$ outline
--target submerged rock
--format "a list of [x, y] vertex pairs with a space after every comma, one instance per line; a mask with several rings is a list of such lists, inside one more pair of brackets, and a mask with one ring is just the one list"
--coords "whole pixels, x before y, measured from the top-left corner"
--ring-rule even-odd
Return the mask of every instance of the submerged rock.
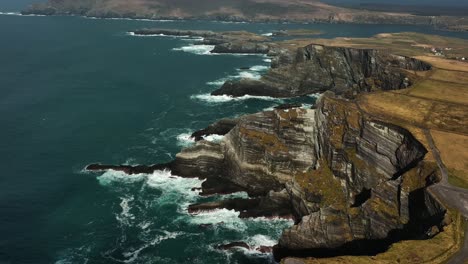
[[204, 137], [211, 135], [220, 135], [224, 136], [225, 135], [230, 131], [237, 125], [238, 119], [221, 119], [215, 123], [210, 125], [206, 128], [195, 132], [190, 136], [196, 140], [194, 141], [199, 141], [204, 139]]
[[230, 242], [232, 243], [222, 245], [218, 245], [216, 248], [220, 250], [229, 250], [233, 249], [238, 248], [250, 249], [250, 247], [247, 243], [243, 242]]
[[130, 165], [112, 165], [92, 164], [88, 165], [85, 169], [85, 170], [92, 171], [103, 171], [110, 170], [121, 171], [125, 173], [130, 175], [135, 174], [150, 174], [157, 170], [160, 170], [171, 169], [172, 163], [168, 163], [164, 164], [159, 164], [147, 166], [148, 165], [138, 165], [134, 166]]

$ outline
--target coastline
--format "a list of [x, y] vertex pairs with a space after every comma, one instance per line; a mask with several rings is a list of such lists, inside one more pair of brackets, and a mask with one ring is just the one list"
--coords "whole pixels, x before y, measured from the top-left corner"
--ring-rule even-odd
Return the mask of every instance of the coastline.
[[[437, 22], [432, 21], [433, 18], [436, 21], [443, 20], [443, 17], [421, 17], [426, 19], [411, 21], [413, 20], [393, 20], [382, 22], [371, 20], [361, 20], [351, 21], [327, 19], [316, 18], [312, 19], [283, 19], [277, 18], [251, 19], [226, 17], [220, 18], [219, 16], [209, 17], [192, 17], [156, 16], [152, 15], [142, 16], [131, 16], [119, 15], [114, 16], [104, 15], [100, 16], [66, 12], [59, 12], [55, 13], [31, 10], [22, 10], [18, 12], [22, 15], [60, 16], [79, 16], [90, 19], [128, 20], [153, 21], [165, 22], [178, 21], [201, 21], [225, 23], [237, 23], [241, 24], [248, 23], [260, 23], [283, 24], [346, 24], [391, 25], [404, 25], [427, 26], [440, 30], [459, 32], [466, 32], [467, 30], [462, 27], [456, 27], [446, 26]], [[452, 17], [447, 17], [448, 19], [452, 19]], [[460, 20], [464, 18], [456, 18]]]
[[[463, 197], [435, 182], [462, 184], [466, 179], [459, 164], [465, 160], [466, 111], [464, 90], [467, 85], [466, 62], [454, 59], [467, 54], [467, 41], [413, 33], [396, 33], [365, 37], [347, 31], [356, 38], [289, 40], [278, 39], [280, 44], [268, 44], [271, 59], [263, 59], [265, 54], [246, 57], [234, 53], [214, 54], [209, 46], [201, 47], [199, 41], [149, 35], [146, 39], [124, 33], [143, 27], [166, 26], [162, 23], [86, 21], [81, 18], [2, 18], [8, 42], [1, 44], [13, 55], [4, 57], [11, 72], [26, 72], [9, 58], [17, 58], [18, 65], [23, 65], [21, 45], [12, 40], [44, 39], [33, 46], [27, 60], [43, 66], [42, 76], [51, 73], [51, 79], [31, 80], [42, 96], [49, 94], [47, 86], [64, 89], [78, 87], [53, 97], [60, 104], [50, 106], [64, 115], [33, 115], [25, 122], [12, 112], [5, 122], [20, 125], [5, 128], [4, 139], [11, 134], [39, 153], [49, 152], [53, 160], [30, 155], [31, 166], [48, 180], [39, 183], [55, 186], [72, 167], [77, 171], [73, 173], [74, 191], [56, 199], [61, 209], [50, 207], [57, 215], [46, 219], [45, 236], [53, 243], [66, 245], [46, 250], [50, 258], [64, 262], [78, 262], [85, 258], [92, 262], [158, 262], [162, 256], [170, 262], [185, 262], [188, 258], [201, 263], [271, 261], [273, 253], [285, 263], [393, 263], [441, 262], [448, 259], [462, 245], [463, 214], [438, 205], [459, 205]], [[274, 88], [286, 86], [286, 91], [315, 86], [324, 92], [316, 104], [313, 99], [289, 98], [293, 92], [282, 93], [281, 98], [243, 95], [237, 91], [245, 89], [241, 78], [254, 79]], [[15, 213], [7, 210], [17, 221], [5, 222], [12, 231], [5, 235], [10, 256], [25, 263], [23, 255], [37, 263], [40, 255], [27, 254], [30, 241], [19, 241], [24, 249], [15, 253], [14, 239], [21, 233], [14, 229], [14, 222], [21, 229], [24, 225]], [[277, 26], [182, 23], [168, 24], [190, 30], [194, 28], [251, 30], [263, 38]], [[33, 139], [41, 137], [41, 130], [57, 140], [45, 146], [37, 145], [20, 128], [28, 123], [35, 124], [38, 119], [52, 129], [38, 129]], [[57, 62], [53, 54], [60, 54], [72, 79], [57, 79], [47, 64]], [[14, 161], [17, 155], [6, 156], [8, 174], [21, 173], [23, 161]], [[397, 233], [396, 242], [385, 252], [387, 230]], [[219, 96], [210, 95], [229, 81], [239, 88], [221, 91]], [[224, 43], [202, 39], [231, 50], [234, 39]], [[80, 217], [73, 227], [62, 227], [61, 223], [75, 217]], [[370, 241], [353, 250], [355, 236]], [[87, 170], [81, 168], [93, 162], [124, 165], [93, 165]], [[67, 151], [78, 164], [59, 154], [62, 149]], [[21, 145], [11, 144], [5, 153], [13, 153]], [[78, 239], [70, 240], [66, 233], [80, 232]], [[23, 190], [37, 187], [32, 180]], [[22, 236], [38, 236], [31, 229]], [[174, 160], [172, 164], [144, 165]], [[365, 26], [344, 27], [365, 31]], [[397, 236], [409, 228], [408, 236]], [[250, 38], [243, 35], [246, 48]], [[63, 159], [51, 170], [49, 165]], [[431, 199], [440, 193], [444, 199]], [[461, 249], [457, 259], [465, 258]], [[328, 250], [336, 244], [340, 250]], [[24, 26], [25, 35], [16, 24]], [[276, 95], [268, 88], [265, 94]], [[53, 171], [62, 173], [54, 178]], [[44, 57], [43, 50], [51, 51]], [[64, 134], [69, 140], [60, 140]]]
[[[251, 166], [265, 166], [265, 164], [257, 164], [252, 157], [245, 160], [237, 160], [243, 155], [236, 152], [239, 151], [249, 153], [256, 153], [253, 155], [258, 155], [257, 159], [266, 159], [267, 166], [280, 166], [280, 172], [282, 169], [280, 163], [276, 164], [275, 156], [278, 155], [277, 159], [282, 156], [284, 151], [290, 148], [294, 149], [298, 147], [293, 145], [288, 145], [291, 140], [298, 140], [289, 138], [283, 141], [281, 137], [286, 135], [275, 134], [276, 132], [268, 131], [263, 131], [262, 126], [257, 127], [261, 122], [269, 122], [276, 123], [275, 118], [277, 118], [286, 124], [281, 125], [289, 128], [293, 127], [295, 132], [305, 130], [306, 131], [313, 130], [324, 131], [328, 130], [327, 126], [332, 125], [333, 119], [322, 113], [320, 113], [329, 111], [322, 110], [328, 107], [331, 109], [338, 107], [342, 104], [344, 104], [343, 108], [337, 108], [339, 109], [343, 109], [345, 115], [355, 116], [354, 111], [357, 111], [357, 116], [362, 119], [361, 115], [369, 115], [364, 111], [363, 111], [358, 107], [356, 110], [355, 106], [350, 105], [346, 100], [350, 100], [354, 103], [353, 97], [347, 98], [349, 95], [339, 93], [335, 99], [335, 95], [330, 96], [330, 95], [320, 97], [320, 110], [306, 110], [308, 109], [299, 110], [293, 106], [275, 109], [271, 111], [267, 111], [244, 117], [240, 121], [236, 121], [237, 125], [233, 128], [232, 126], [227, 129], [223, 129], [222, 136], [226, 136], [219, 142], [213, 142], [201, 141], [197, 142], [195, 146], [184, 149], [181, 153], [178, 154], [176, 158], [170, 166], [170, 169], [177, 175], [181, 175], [187, 177], [190, 175], [203, 175], [202, 178], [206, 178], [208, 183], [214, 179], [220, 180], [217, 175], [221, 175], [224, 173], [228, 173], [231, 178], [228, 182], [234, 182], [237, 187], [234, 188], [235, 191], [245, 191], [253, 197], [261, 197], [260, 203], [258, 200], [246, 199], [242, 200], [229, 200], [217, 203], [209, 203], [192, 205], [192, 212], [199, 212], [205, 210], [222, 209], [237, 210], [243, 212], [243, 215], [249, 217], [255, 217], [262, 216], [266, 217], [277, 216], [281, 216], [296, 215], [295, 222], [300, 223], [307, 224], [303, 218], [301, 221], [301, 217], [318, 217], [314, 215], [317, 209], [316, 205], [312, 205], [318, 201], [313, 199], [308, 201], [307, 195], [312, 195], [307, 193], [308, 191], [297, 185], [290, 186], [286, 184], [286, 192], [290, 197], [284, 195], [282, 188], [287, 174], [277, 174], [279, 175], [271, 174], [268, 170], [262, 169], [260, 175], [263, 175], [260, 185], [258, 182], [249, 182], [252, 180], [243, 176], [239, 176], [243, 173], [247, 174], [258, 173], [260, 172], [249, 172]], [[377, 134], [382, 133], [390, 133], [388, 134], [401, 133], [410, 139], [403, 141], [408, 142], [414, 142], [415, 146], [411, 147], [406, 146], [405, 148], [410, 148], [419, 149], [418, 151], [414, 150], [414, 154], [420, 151], [420, 154], [415, 154], [415, 160], [408, 160], [408, 165], [401, 165], [402, 168], [408, 166], [404, 171], [398, 172], [394, 172], [397, 176], [392, 176], [394, 181], [398, 180], [399, 177], [403, 177], [399, 184], [401, 184], [399, 190], [408, 188], [408, 193], [400, 193], [397, 195], [401, 200], [401, 197], [411, 197], [412, 192], [418, 192], [423, 189], [424, 195], [429, 195], [434, 201], [438, 200], [431, 194], [427, 194], [424, 187], [422, 185], [410, 186], [405, 186], [405, 177], [415, 177], [414, 173], [414, 169], [426, 171], [428, 170], [434, 172], [432, 166], [424, 162], [425, 158], [423, 158], [427, 152], [420, 142], [412, 136], [411, 132], [397, 125], [389, 123], [375, 123], [380, 117], [370, 116], [356, 124], [354, 120], [352, 124], [350, 123], [346, 126], [363, 126], [364, 123], [374, 128], [357, 128], [360, 129], [381, 129], [381, 132], [365, 132], [368, 133], [373, 133]], [[350, 254], [356, 245], [350, 244], [348, 248], [347, 243], [343, 248], [334, 253], [331, 251], [326, 251], [328, 246], [323, 246], [323, 244], [313, 245], [315, 244], [309, 245], [309, 249], [301, 247], [306, 243], [311, 243], [307, 238], [301, 237], [302, 232], [313, 233], [312, 237], [319, 237], [322, 239], [321, 235], [327, 236], [328, 235], [315, 233], [316, 231], [307, 226], [295, 227], [295, 228], [304, 229], [300, 232], [294, 229], [288, 230], [287, 235], [283, 235], [280, 241], [281, 247], [272, 249], [278, 259], [290, 256], [312, 257], [317, 256], [322, 256], [323, 252], [319, 254], [321, 251], [325, 250], [327, 256], [330, 257]], [[332, 135], [326, 135], [330, 132], [318, 132], [320, 133], [326, 133], [320, 136], [323, 137], [319, 143], [313, 141], [318, 139], [308, 139], [314, 143], [309, 143], [313, 150], [315, 144], [325, 144], [320, 147], [316, 147], [315, 151], [321, 153], [315, 161], [320, 160], [326, 164], [318, 167], [323, 166], [333, 171], [327, 173], [333, 176], [325, 176], [335, 178], [350, 177], [352, 176], [347, 176], [347, 172], [334, 169], [336, 166], [340, 167], [344, 165], [332, 165], [335, 161], [337, 163], [345, 161], [355, 165], [364, 161], [359, 161], [364, 155], [373, 155], [366, 152], [367, 151], [361, 152], [358, 156], [350, 150], [345, 150], [350, 152], [342, 152], [343, 150], [335, 146], [337, 144], [346, 144], [346, 142], [341, 142]], [[428, 207], [435, 206], [432, 208], [427, 208], [435, 218], [428, 221], [430, 222], [435, 221], [439, 223], [435, 229], [433, 225], [430, 230], [437, 230], [431, 237], [436, 235], [448, 225], [451, 220], [446, 220], [447, 215], [451, 214], [438, 202], [428, 202], [433, 205], [424, 205], [420, 204], [417, 206], [421, 207], [428, 206]], [[409, 70], [420, 71], [427, 71], [431, 70], [432, 66], [428, 66], [423, 62], [399, 56], [392, 58], [393, 57], [388, 58], [390, 61], [394, 59], [398, 60], [399, 67]], [[394, 199], [384, 196], [391, 192], [391, 187], [382, 187], [370, 187], [373, 188], [378, 188], [373, 191], [371, 197], [367, 197], [364, 202], [358, 202], [359, 206], [365, 206], [368, 199]], [[304, 57], [319, 57], [324, 55], [321, 53], [325, 49], [326, 51], [329, 47], [314, 45], [310, 45], [310, 47], [304, 47], [304, 54], [309, 54]], [[325, 208], [320, 207], [320, 213], [326, 215], [326, 217], [338, 217], [340, 220], [340, 215], [332, 210], [337, 210], [334, 204], [331, 208], [323, 207]], [[369, 242], [372, 243], [379, 241], [385, 245], [387, 239], [393, 243], [399, 243], [403, 241], [401, 240], [392, 241], [396, 238], [384, 238], [386, 236], [378, 238], [376, 237], [369, 237]], [[318, 115], [314, 119], [322, 120], [321, 126], [314, 127], [316, 125], [306, 124], [310, 117], [312, 121], [314, 115]], [[288, 208], [285, 212], [285, 204], [289, 200], [293, 201], [297, 200], [293, 207], [293, 212], [289, 211], [292, 208]], [[213, 193], [222, 192], [226, 191], [223, 188], [219, 190], [214, 189], [206, 189], [207, 187], [202, 186], [203, 191]], [[233, 168], [239, 167], [241, 171], [241, 174], [237, 174], [240, 172], [233, 172], [229, 173], [232, 163], [239, 163]], [[388, 223], [388, 219], [382, 218], [374, 215], [369, 217], [377, 217], [375, 221], [382, 221], [386, 224], [393, 225]], [[394, 210], [389, 208], [385, 209], [381, 208], [382, 205], [378, 205], [379, 210], [383, 210], [382, 213], [388, 217], [389, 212], [386, 210]], [[432, 182], [428, 185], [437, 186], [438, 178], [430, 178], [435, 182]], [[411, 85], [409, 81], [407, 86], [398, 88], [393, 86], [393, 88], [402, 89], [411, 89]], [[413, 203], [409, 201], [398, 201], [398, 206], [402, 206], [404, 204]], [[268, 155], [263, 156], [258, 148], [264, 148]], [[380, 160], [380, 158], [371, 158], [363, 162], [368, 163], [372, 163], [372, 160]], [[314, 150], [306, 151], [302, 148], [299, 153], [314, 153]], [[217, 181], [215, 185], [223, 186], [228, 183], [223, 179], [220, 185]], [[335, 124], [336, 128], [339, 132], [342, 128], [343, 124]], [[331, 146], [336, 149], [327, 150], [327, 142], [330, 141]], [[332, 158], [324, 158], [331, 154], [322, 153], [322, 151], [331, 151]], [[99, 170], [108, 168], [108, 165], [98, 165]], [[339, 153], [339, 155], [343, 155], [347, 158], [341, 158], [338, 156], [335, 158], [333, 153]], [[269, 139], [272, 132], [278, 139], [278, 140]], [[234, 150], [233, 145], [240, 144], [240, 150]], [[366, 57], [364, 58], [375, 56], [376, 54], [371, 55], [367, 54], [362, 56], [355, 56], [358, 57]], [[384, 188], [383, 194], [376, 194], [380, 192], [376, 190], [379, 188]], [[318, 53], [312, 56], [310, 51], [313, 50], [319, 51]], [[320, 223], [325, 226], [330, 224], [327, 220]], [[235, 93], [230, 95], [234, 98], [242, 95]], [[341, 239], [340, 242], [323, 242], [326, 243], [338, 243], [338, 245], [343, 245]], [[326, 186], [325, 189], [332, 189], [337, 186]], [[243, 248], [243, 244], [236, 244], [242, 242], [232, 242], [237, 245]], [[360, 91], [358, 94], [362, 92], [372, 94], [371, 90], [367, 91]], [[391, 167], [383, 168], [380, 169], [392, 171]], [[393, 140], [390, 135], [387, 139], [386, 135], [384, 140]], [[345, 53], [347, 51], [353, 53], [353, 49], [345, 49]], [[386, 88], [384, 86], [382, 90], [391, 90], [391, 87]], [[400, 62], [405, 59], [408, 60], [407, 64]], [[437, 220], [433, 219], [439, 218], [441, 213], [445, 216]], [[381, 144], [385, 145], [389, 143], [381, 142], [375, 144]], [[255, 145], [250, 150], [248, 144]], [[302, 238], [304, 243], [296, 242], [297, 238], [300, 242]], [[341, 138], [348, 138], [350, 135], [345, 135]], [[359, 191], [356, 191], [356, 197], [360, 195]], [[402, 228], [397, 226], [391, 227], [397, 229]], [[372, 181], [370, 178], [362, 182]], [[348, 231], [339, 229], [341, 233]], [[362, 245], [360, 244], [356, 246], [362, 249]], [[375, 72], [375, 70], [364, 70], [366, 71]], [[412, 221], [407, 219], [405, 220], [397, 220], [400, 221]], [[285, 67], [285, 65], [280, 65], [276, 67]], [[418, 175], [425, 177], [430, 177], [427, 175]], [[374, 198], [374, 192], [376, 192], [375, 196], [381, 198]], [[393, 213], [390, 213], [391, 217], [395, 217]], [[355, 65], [349, 68], [356, 69]], [[300, 244], [302, 245], [297, 248], [293, 248]], [[264, 196], [268, 191], [269, 192], [268, 196]], [[373, 252], [376, 253], [384, 254], [383, 252]], [[342, 118], [339, 114], [336, 118]], [[345, 118], [345, 122], [351, 122]], [[219, 165], [221, 164], [227, 164], [227, 167], [223, 167], [226, 165]], [[339, 176], [342, 172], [345, 176]], [[366, 218], [370, 216], [358, 216]], [[353, 57], [353, 55], [349, 55], [346, 57]], [[238, 88], [234, 88], [233, 91], [238, 90]], [[381, 164], [375, 165], [373, 166], [382, 166]], [[407, 210], [399, 208], [401, 215], [401, 210]], [[333, 48], [329, 50], [333, 53]], [[377, 63], [384, 65], [387, 63]], [[215, 171], [209, 171], [213, 169], [215, 167]], [[376, 174], [374, 170], [371, 174]], [[208, 184], [213, 186], [213, 182]], [[314, 191], [324, 191], [324, 189]], [[263, 208], [267, 204], [267, 209]], [[225, 247], [230, 248], [230, 244]], [[377, 79], [382, 79], [384, 78], [377, 77]], [[270, 91], [272, 90], [266, 89], [265, 91]], [[390, 130], [394, 132], [388, 132], [387, 130]], [[346, 187], [350, 189], [355, 187]], [[246, 148], [246, 150], [242, 150], [242, 148]], [[346, 184], [350, 184], [348, 180]], [[246, 184], [247, 182], [247, 186], [242, 186]], [[332, 196], [334, 200], [336, 197]], [[347, 242], [351, 242], [352, 241], [347, 240]], [[277, 168], [272, 171], [278, 170]], [[299, 62], [303, 64], [303, 61]], [[241, 87], [244, 84], [240, 84]], [[289, 96], [283, 96], [288, 98]], [[374, 121], [368, 121], [373, 119]], [[275, 128], [273, 131], [277, 131]], [[361, 140], [357, 140], [358, 143]], [[285, 162], [283, 159], [281, 162]], [[390, 176], [393, 173], [389, 173]], [[306, 210], [306, 213], [302, 211]], [[356, 215], [356, 212], [352, 213]], [[381, 241], [378, 239], [384, 239]], [[313, 248], [314, 246], [319, 248]], [[366, 150], [371, 152], [371, 150]], [[334, 216], [329, 216], [330, 214]], [[345, 99], [345, 101], [341, 100]], [[239, 177], [239, 179], [235, 178]], [[306, 209], [304, 209], [305, 205]], [[374, 210], [376, 210], [373, 206]], [[339, 141], [332, 141], [337, 140]]]

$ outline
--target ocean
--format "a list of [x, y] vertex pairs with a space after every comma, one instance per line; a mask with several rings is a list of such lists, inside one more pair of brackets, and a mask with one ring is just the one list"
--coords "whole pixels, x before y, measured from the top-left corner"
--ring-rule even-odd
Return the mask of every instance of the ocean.
[[[281, 103], [302, 102], [306, 107], [315, 104], [315, 96], [291, 99], [246, 96], [235, 99], [224, 96], [215, 97], [208, 95], [226, 80], [240, 78], [257, 78], [269, 68], [269, 57], [254, 55], [209, 55], [210, 46], [198, 45], [195, 39], [164, 37], [136, 37], [126, 32], [144, 27], [216, 30], [245, 30], [265, 34], [280, 29], [308, 28], [322, 30], [324, 39], [340, 36], [365, 37], [384, 32], [412, 31], [467, 38], [467, 33], [437, 31], [427, 27], [386, 25], [347, 25], [227, 23], [202, 21], [149, 21], [63, 17], [21, 16], [13, 12], [0, 14], [0, 138], [0, 263], [273, 263], [271, 256], [254, 250], [218, 251], [215, 246], [235, 241], [244, 241], [252, 247], [274, 245], [284, 228], [292, 225], [292, 221], [276, 219], [239, 219], [235, 211], [221, 210], [191, 216], [186, 209], [190, 203], [235, 197], [247, 197], [244, 193], [202, 198], [192, 188], [200, 186], [201, 180], [179, 178], [167, 171], [128, 176], [118, 172], [89, 173], [82, 170], [88, 164], [97, 162], [109, 164], [152, 164], [170, 161], [181, 148], [192, 145], [189, 134], [221, 118], [238, 116], [269, 109]], [[219, 140], [218, 136], [206, 140]]]

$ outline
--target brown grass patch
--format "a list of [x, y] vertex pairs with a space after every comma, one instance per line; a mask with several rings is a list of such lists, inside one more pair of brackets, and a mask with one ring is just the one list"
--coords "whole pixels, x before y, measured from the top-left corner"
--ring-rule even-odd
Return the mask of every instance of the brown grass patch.
[[467, 188], [468, 184], [468, 135], [463, 135], [457, 134], [434, 130], [431, 130], [431, 133], [437, 148], [438, 148], [442, 159], [444, 163], [449, 171], [449, 175], [452, 179], [452, 182], [456, 185], [462, 187]]

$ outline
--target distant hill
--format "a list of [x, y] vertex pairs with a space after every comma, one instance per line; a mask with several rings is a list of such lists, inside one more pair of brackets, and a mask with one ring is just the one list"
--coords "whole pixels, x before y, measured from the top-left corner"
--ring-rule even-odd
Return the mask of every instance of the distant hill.
[[236, 21], [285, 21], [308, 22], [344, 23], [402, 24], [420, 24], [451, 25], [468, 23], [465, 19], [450, 17], [440, 17], [420, 16], [407, 13], [365, 10], [334, 6], [313, 0], [181, 0], [49, 0], [48, 2], [35, 4], [22, 12], [26, 14], [32, 13], [49, 15], [64, 14], [69, 14], [99, 17], [116, 17], [162, 19], [202, 19]]

